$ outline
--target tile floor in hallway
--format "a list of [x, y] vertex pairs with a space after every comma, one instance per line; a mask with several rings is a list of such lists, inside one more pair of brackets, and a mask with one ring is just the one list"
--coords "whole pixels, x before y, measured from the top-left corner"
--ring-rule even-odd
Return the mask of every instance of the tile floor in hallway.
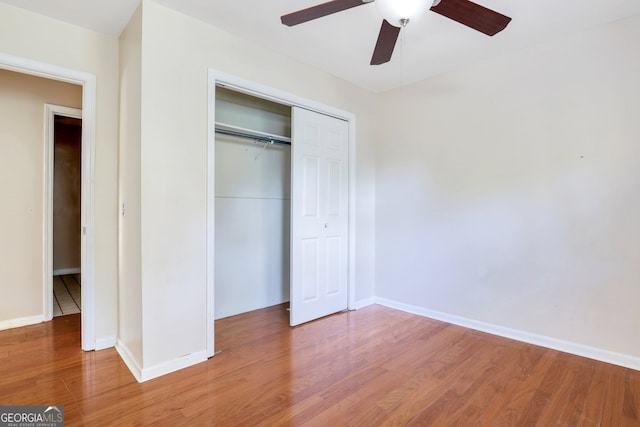
[[68, 275], [53, 276], [53, 290], [54, 294], [53, 311], [54, 317], [71, 314], [80, 313], [81, 309], [81, 278], [80, 274], [72, 274]]

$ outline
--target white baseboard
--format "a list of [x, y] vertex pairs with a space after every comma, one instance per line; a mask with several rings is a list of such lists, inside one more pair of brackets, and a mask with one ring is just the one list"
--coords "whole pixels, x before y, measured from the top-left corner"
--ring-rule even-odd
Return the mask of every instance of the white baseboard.
[[96, 339], [95, 348], [96, 351], [102, 350], [107, 348], [111, 348], [115, 346], [116, 346], [117, 340], [116, 336], [112, 336], [108, 337]]
[[360, 300], [354, 302], [354, 304], [350, 309], [354, 310], [358, 310], [368, 306], [376, 303], [376, 298], [374, 297], [364, 299]]
[[381, 305], [429, 318], [461, 326], [499, 336], [536, 345], [588, 358], [625, 367], [636, 370], [640, 370], [640, 358], [599, 348], [527, 332], [478, 321], [424, 308], [387, 299], [376, 297], [375, 303]]
[[149, 368], [143, 368], [139, 382], [142, 382], [156, 378], [202, 362], [207, 361], [207, 353], [205, 349], [179, 358], [164, 362]]
[[81, 268], [69, 268], [67, 269], [57, 269], [53, 270], [53, 276], [65, 275], [76, 274], [80, 274], [81, 272]]
[[9, 329], [26, 326], [37, 324], [45, 321], [43, 315], [36, 315], [38, 316], [33, 316], [11, 319], [3, 321], [0, 321], [0, 330], [4, 330]]
[[207, 360], [206, 354], [205, 350], [165, 362], [149, 368], [141, 368], [137, 360], [133, 357], [131, 353], [123, 342], [118, 340], [115, 346], [116, 350], [122, 359], [138, 382], [144, 382], [196, 364]]
[[115, 348], [117, 352], [137, 381], [141, 383], [141, 372], [142, 370], [137, 360], [133, 357], [131, 353], [127, 347], [122, 341], [118, 339], [116, 343]]

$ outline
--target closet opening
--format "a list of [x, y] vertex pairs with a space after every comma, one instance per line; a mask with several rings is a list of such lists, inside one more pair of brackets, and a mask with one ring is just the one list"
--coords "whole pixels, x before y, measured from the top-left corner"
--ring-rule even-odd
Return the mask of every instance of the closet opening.
[[53, 147], [54, 151], [53, 160], [53, 210], [52, 214], [53, 260], [53, 317], [81, 313], [81, 179], [82, 157], [82, 122], [80, 110], [74, 110], [76, 117], [62, 114], [54, 114]]
[[[281, 313], [280, 321], [292, 327], [354, 307], [355, 265], [355, 116], [351, 113], [210, 69], [209, 74], [209, 126], [207, 159], [208, 171], [207, 224], [207, 356], [211, 357], [233, 344], [225, 337], [217, 335], [216, 324], [243, 336], [247, 333], [264, 333], [271, 327], [264, 323], [263, 313]], [[251, 327], [252, 319], [259, 324], [261, 328]]]
[[215, 92], [215, 196], [214, 319], [216, 320], [269, 307], [287, 311], [290, 298], [291, 162], [291, 107], [217, 86]]

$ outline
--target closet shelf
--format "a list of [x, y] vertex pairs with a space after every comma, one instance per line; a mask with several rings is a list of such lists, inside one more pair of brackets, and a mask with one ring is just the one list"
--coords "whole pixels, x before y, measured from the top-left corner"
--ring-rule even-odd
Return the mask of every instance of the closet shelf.
[[278, 135], [273, 135], [263, 132], [227, 124], [218, 122], [215, 122], [215, 132], [222, 134], [241, 137], [259, 141], [291, 145], [291, 138], [289, 137]]

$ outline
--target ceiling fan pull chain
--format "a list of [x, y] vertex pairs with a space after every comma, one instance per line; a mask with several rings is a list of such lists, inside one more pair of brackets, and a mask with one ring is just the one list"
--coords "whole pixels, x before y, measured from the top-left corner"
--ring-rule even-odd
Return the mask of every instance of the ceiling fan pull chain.
[[403, 30], [400, 35], [401, 39], [400, 54], [401, 54], [400, 67], [401, 68], [400, 73], [400, 78], [401, 79], [400, 83], [402, 87], [406, 83], [405, 74], [405, 57], [406, 35], [406, 28], [404, 28], [404, 32]]

